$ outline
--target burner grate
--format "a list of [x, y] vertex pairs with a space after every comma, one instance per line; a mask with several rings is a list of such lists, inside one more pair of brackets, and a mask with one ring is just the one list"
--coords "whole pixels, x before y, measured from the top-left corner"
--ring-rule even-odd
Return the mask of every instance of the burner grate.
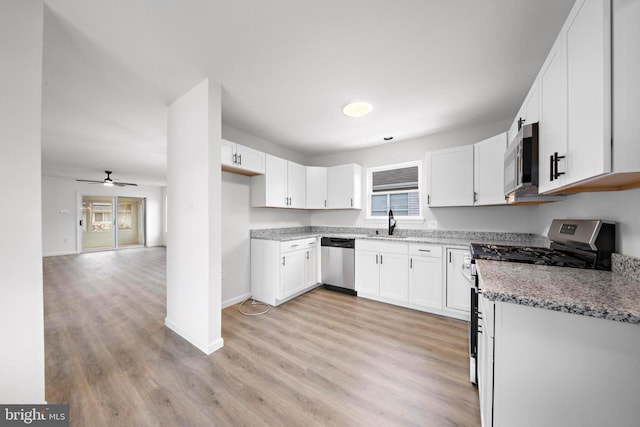
[[540, 247], [514, 246], [486, 244], [474, 244], [471, 244], [472, 258], [479, 259], [526, 263], [542, 265], [571, 267], [574, 268], [595, 268], [594, 260], [583, 259], [574, 255], [557, 250]]

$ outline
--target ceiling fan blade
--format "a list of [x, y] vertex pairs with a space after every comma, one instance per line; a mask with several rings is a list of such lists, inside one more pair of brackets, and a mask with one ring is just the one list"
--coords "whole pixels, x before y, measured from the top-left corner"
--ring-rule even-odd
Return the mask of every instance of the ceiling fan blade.
[[137, 184], [133, 183], [129, 183], [115, 182], [114, 180], [113, 185], [114, 185], [122, 187], [127, 186], [137, 186]]
[[81, 182], [96, 183], [101, 184], [104, 182], [102, 181], [88, 180], [76, 179], [76, 181]]

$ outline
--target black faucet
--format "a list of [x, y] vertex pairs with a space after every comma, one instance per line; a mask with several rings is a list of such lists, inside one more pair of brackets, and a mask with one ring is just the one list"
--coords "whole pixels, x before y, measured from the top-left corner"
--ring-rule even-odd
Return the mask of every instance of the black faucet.
[[396, 222], [394, 218], [392, 210], [389, 210], [388, 215], [388, 235], [393, 235], [394, 230], [396, 226]]

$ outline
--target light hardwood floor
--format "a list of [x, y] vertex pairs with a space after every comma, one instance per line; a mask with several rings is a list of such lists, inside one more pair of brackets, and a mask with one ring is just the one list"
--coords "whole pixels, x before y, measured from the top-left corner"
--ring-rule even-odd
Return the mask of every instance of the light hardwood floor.
[[44, 258], [46, 381], [46, 396], [48, 403], [69, 403], [72, 426], [237, 426], [479, 426], [478, 391], [468, 382], [467, 323], [370, 301], [320, 289], [316, 289], [261, 316], [243, 316], [234, 305], [222, 311], [224, 347], [208, 357], [165, 327], [165, 249], [149, 248]]

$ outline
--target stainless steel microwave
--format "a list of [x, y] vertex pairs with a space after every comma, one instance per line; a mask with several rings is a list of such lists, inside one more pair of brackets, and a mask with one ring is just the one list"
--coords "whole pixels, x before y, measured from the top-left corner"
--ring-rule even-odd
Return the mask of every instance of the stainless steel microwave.
[[534, 194], [538, 192], [538, 122], [521, 126], [517, 135], [508, 145], [504, 158], [504, 185], [505, 197], [514, 193], [521, 194]]

